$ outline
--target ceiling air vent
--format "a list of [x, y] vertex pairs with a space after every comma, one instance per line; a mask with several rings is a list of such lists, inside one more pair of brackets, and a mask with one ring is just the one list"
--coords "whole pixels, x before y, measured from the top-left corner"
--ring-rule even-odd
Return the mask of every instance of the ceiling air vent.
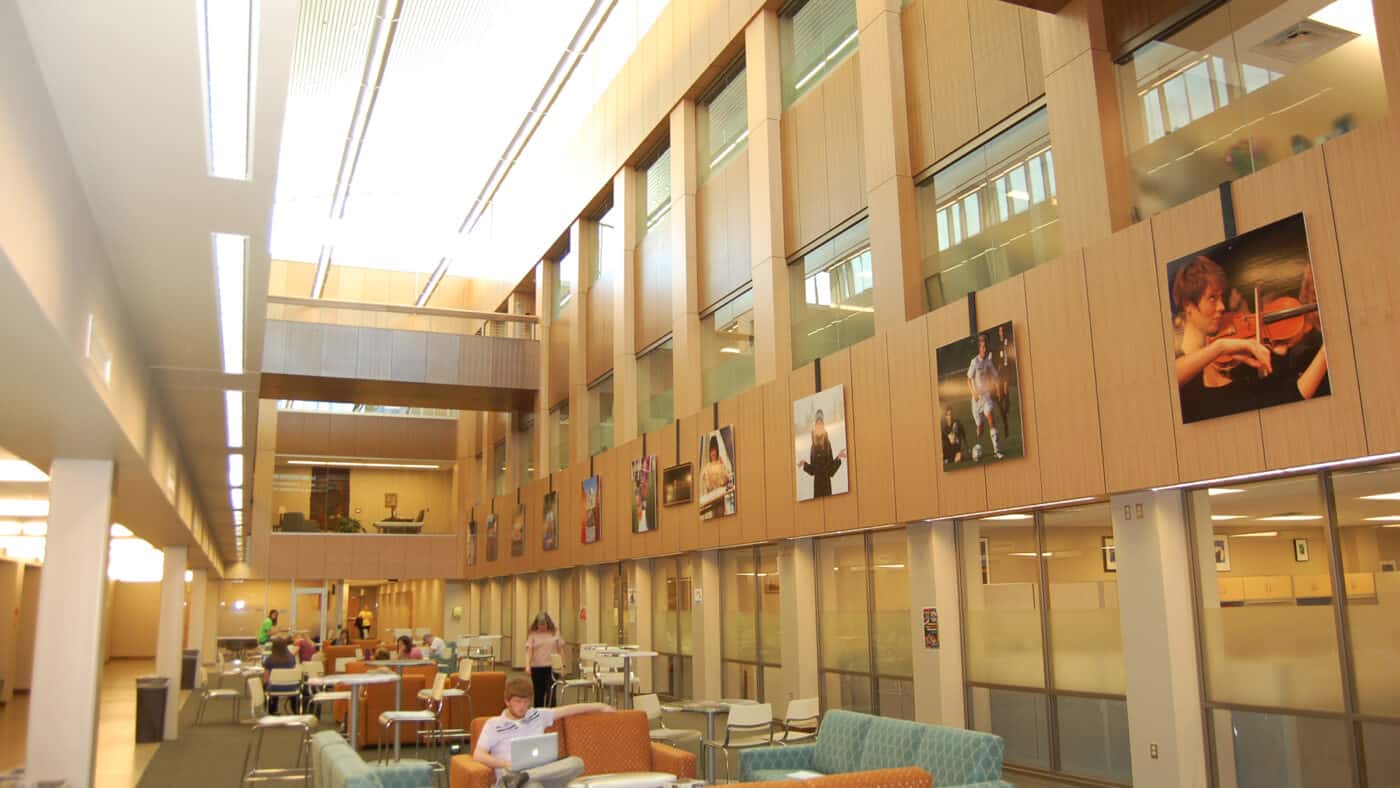
[[1307, 63], [1356, 38], [1357, 34], [1310, 19], [1303, 19], [1249, 49], [1253, 53], [1297, 65]]

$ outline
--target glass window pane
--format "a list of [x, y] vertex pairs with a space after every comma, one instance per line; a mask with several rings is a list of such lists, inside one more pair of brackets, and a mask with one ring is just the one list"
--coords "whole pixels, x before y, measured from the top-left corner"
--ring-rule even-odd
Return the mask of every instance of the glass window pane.
[[913, 684], [912, 678], [908, 679], [881, 676], [876, 679], [880, 716], [908, 720], [915, 720]]
[[[1342, 699], [1324, 510], [1319, 481], [1314, 475], [1191, 492], [1191, 504], [1202, 608], [1200, 622], [1208, 698], [1214, 702], [1273, 707], [1342, 711]], [[1305, 540], [1310, 561], [1296, 561], [1294, 540]], [[1299, 633], [1299, 637], [1280, 637], [1280, 633]]]
[[697, 107], [697, 127], [699, 135], [699, 175], [702, 183], [707, 180], [712, 172], [730, 160], [738, 151], [742, 150], [747, 139], [747, 93], [746, 70], [740, 67], [726, 82], [711, 99]]
[[[878, 531], [871, 534], [873, 592], [875, 611], [874, 623], [876, 671], [883, 675], [913, 677], [909, 599], [909, 579], [907, 567], [907, 542], [905, 529]], [[887, 714], [882, 700], [881, 713], [887, 716], [898, 716]]]
[[1049, 592], [1049, 618], [1051, 638], [1051, 656], [1056, 688], [1086, 692], [1125, 694], [1125, 686], [1116, 565], [1110, 505], [1106, 503], [1083, 507], [1047, 511], [1044, 515], [1047, 584]]
[[674, 419], [673, 341], [668, 339], [654, 348], [637, 358], [638, 401], [638, 425], [640, 435], [665, 426]]
[[828, 72], [847, 55], [856, 50], [856, 3], [852, 0], [808, 0], [782, 18], [780, 28], [780, 66], [782, 77], [784, 108], [789, 106], [808, 90], [821, 81], [821, 77]]
[[1031, 515], [1000, 515], [1024, 519], [986, 519], [965, 521], [960, 525], [965, 584], [966, 673], [969, 681], [1006, 685], [1041, 687], [1045, 685], [1039, 601], [1039, 575], [1035, 530]]
[[559, 615], [560, 634], [567, 644], [577, 646], [579, 642], [578, 621], [578, 615], [580, 595], [579, 588], [580, 578], [578, 570], [568, 570], [564, 574], [561, 584], [561, 609]]
[[1006, 746], [1003, 758], [1005, 764], [1050, 769], [1048, 704], [1046, 696], [1040, 693], [970, 686], [968, 690], [968, 711], [972, 729], [996, 734], [1004, 738]]
[[722, 694], [724, 698], [736, 698], [758, 700], [758, 687], [759, 667], [753, 664], [724, 660], [722, 674]]
[[818, 540], [816, 558], [820, 644], [819, 667], [850, 671], [871, 672], [868, 622], [866, 565], [863, 535], [855, 534]]
[[1375, 722], [1363, 722], [1362, 727], [1362, 742], [1365, 755], [1365, 769], [1369, 785], [1376, 786], [1400, 786], [1400, 724], [1390, 724]]
[[757, 662], [756, 631], [756, 573], [753, 549], [748, 547], [720, 552], [720, 569], [722, 580], [722, 654], [725, 659]]
[[[780, 666], [782, 662], [781, 623], [781, 588], [778, 563], [779, 549], [777, 545], [765, 545], [759, 548], [759, 559], [758, 568], [760, 584], [759, 602], [760, 660], [768, 666]], [[772, 693], [773, 689], [765, 684], [765, 691]]]
[[[1235, 788], [1335, 788], [1352, 782], [1345, 721], [1340, 720], [1278, 714], [1215, 709], [1210, 715], [1215, 757], [1215, 771], [1220, 785], [1229, 785]], [[1385, 784], [1372, 781], [1372, 786]]]
[[864, 219], [788, 266], [790, 290], [794, 369], [874, 335], [873, 273], [870, 265], [869, 220]]
[[755, 382], [754, 353], [754, 307], [752, 290], [748, 290], [701, 318], [702, 390], [703, 405], [708, 405], [734, 396], [753, 387]]
[[874, 679], [869, 675], [841, 673], [826, 671], [822, 671], [822, 709], [838, 708], [869, 714], [875, 713], [874, 698]]
[[589, 450], [590, 456], [598, 454], [613, 447], [613, 376], [610, 374], [588, 388], [589, 404]]
[[549, 423], [551, 446], [551, 459], [555, 470], [562, 470], [568, 467], [569, 449], [569, 406], [567, 400], [551, 409], [549, 413]]
[[655, 560], [653, 566], [653, 641], [655, 650], [662, 653], [673, 654], [678, 653], [677, 628], [677, 610], [678, 602], [677, 591], [676, 562], [673, 558]]
[[[1060, 768], [1065, 772], [1128, 784], [1132, 782], [1127, 706], [1125, 700], [1094, 698], [1059, 695], [1056, 699], [1056, 710], [1060, 756]], [[1058, 667], [1055, 680], [1059, 683]]]
[[[1400, 717], [1400, 587], [1400, 494], [1400, 466], [1390, 465], [1332, 475], [1347, 600], [1349, 636], [1358, 700], [1358, 710], [1363, 714]], [[1308, 541], [1309, 565], [1322, 559], [1326, 544]]]
[[677, 585], [677, 622], [679, 646], [679, 653], [688, 656], [693, 655], [693, 640], [692, 617], [694, 562], [692, 555], [685, 555], [677, 559], [678, 570]]

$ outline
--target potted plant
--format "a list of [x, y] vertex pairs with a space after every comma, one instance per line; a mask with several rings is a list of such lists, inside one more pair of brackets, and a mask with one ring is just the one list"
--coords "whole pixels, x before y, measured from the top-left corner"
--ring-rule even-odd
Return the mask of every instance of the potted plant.
[[365, 533], [364, 529], [359, 520], [343, 515], [337, 515], [335, 519], [335, 525], [337, 533]]

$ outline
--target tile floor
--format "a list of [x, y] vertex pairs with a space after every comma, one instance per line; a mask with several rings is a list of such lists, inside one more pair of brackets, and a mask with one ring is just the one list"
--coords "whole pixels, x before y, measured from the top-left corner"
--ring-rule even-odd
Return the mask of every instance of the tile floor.
[[[95, 785], [99, 788], [130, 788], [136, 785], [159, 744], [135, 744], [135, 678], [154, 672], [154, 661], [149, 659], [113, 660], [104, 667], [100, 702]], [[25, 753], [29, 697], [27, 693], [15, 695], [11, 703], [0, 706], [0, 775], [23, 765]], [[181, 692], [182, 705], [189, 692]]]

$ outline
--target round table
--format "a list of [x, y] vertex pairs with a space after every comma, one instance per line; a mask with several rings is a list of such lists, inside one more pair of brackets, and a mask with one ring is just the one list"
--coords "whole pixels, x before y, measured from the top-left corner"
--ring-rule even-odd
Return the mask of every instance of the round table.
[[651, 658], [659, 656], [658, 652], [650, 651], [642, 651], [634, 647], [606, 647], [597, 649], [595, 653], [599, 656], [603, 656], [616, 658], [620, 657], [623, 661], [624, 708], [629, 709], [633, 708], [632, 699], [632, 677], [631, 662], [632, 658]]
[[[720, 701], [685, 701], [677, 703], [663, 705], [661, 710], [674, 713], [685, 712], [705, 714], [706, 719], [706, 741], [715, 741], [715, 718], [718, 714], [727, 713], [733, 705], [746, 705], [755, 703], [755, 701], [735, 699]], [[715, 770], [715, 747], [703, 747], [706, 751], [706, 777], [707, 781], [713, 781]]]
[[[390, 659], [388, 660], [370, 660], [365, 663], [371, 666], [392, 668], [397, 674], [400, 680], [395, 690], [395, 711], [402, 711], [402, 678], [404, 668], [411, 666], [430, 665], [436, 665], [435, 660], [421, 659]], [[400, 754], [400, 742], [397, 734], [394, 738], [394, 759], [398, 761]]]
[[675, 774], [660, 772], [634, 772], [599, 775], [581, 778], [568, 783], [568, 788], [663, 788], [667, 784], [678, 779]]
[[[343, 684], [356, 688], [363, 685], [379, 684], [393, 682], [398, 684], [401, 693], [401, 676], [393, 673], [377, 672], [320, 676], [307, 679], [307, 685], [320, 686]], [[358, 749], [356, 733], [358, 720], [358, 691], [352, 688], [352, 696], [349, 706], [347, 725], [347, 731], [352, 748]]]

